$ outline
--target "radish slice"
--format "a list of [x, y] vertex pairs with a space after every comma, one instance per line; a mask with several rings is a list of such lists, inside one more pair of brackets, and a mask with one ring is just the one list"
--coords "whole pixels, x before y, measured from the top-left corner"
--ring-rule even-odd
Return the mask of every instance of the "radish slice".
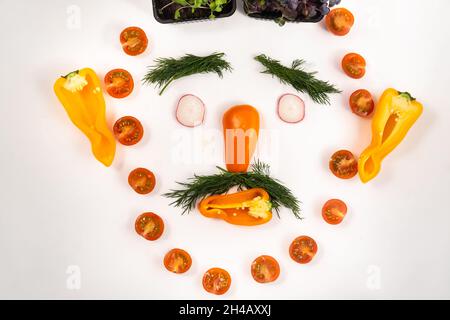
[[299, 97], [295, 95], [291, 94], [285, 94], [279, 98], [278, 103], [278, 114], [281, 120], [288, 123], [297, 123], [303, 120], [305, 115], [305, 105], [303, 100]]
[[205, 111], [205, 106], [201, 99], [194, 95], [189, 94], [181, 97], [178, 103], [176, 111], [176, 117], [179, 123], [185, 126], [190, 127], [195, 127], [202, 124], [204, 119]]

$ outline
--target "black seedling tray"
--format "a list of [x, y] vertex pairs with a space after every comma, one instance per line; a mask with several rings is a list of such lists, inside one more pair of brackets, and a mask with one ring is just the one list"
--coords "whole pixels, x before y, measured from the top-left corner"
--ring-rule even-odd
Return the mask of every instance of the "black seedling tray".
[[[280, 13], [275, 13], [271, 12], [263, 13], [250, 13], [249, 14], [248, 9], [244, 2], [243, 4], [243, 8], [246, 15], [253, 18], [265, 20], [270, 20], [274, 21], [280, 18], [283, 15]], [[295, 20], [284, 20], [287, 22], [301, 23], [299, 22], [307, 23], [315, 23], [319, 22], [325, 17], [323, 14], [319, 13], [317, 15], [311, 18], [298, 18]]]
[[[174, 19], [175, 10], [180, 6], [174, 5], [164, 9], [162, 13], [158, 10], [171, 2], [171, 0], [152, 0], [153, 6], [153, 13], [155, 18], [159, 23], [166, 24], [180, 23], [184, 22], [201, 21], [212, 21], [209, 18], [210, 10], [206, 9], [196, 9], [193, 14], [189, 9], [182, 10], [180, 18], [177, 20]], [[224, 6], [222, 12], [216, 14], [215, 12], [216, 18], [225, 18], [230, 16], [234, 14], [236, 10], [236, 0], [231, 0], [228, 4]]]

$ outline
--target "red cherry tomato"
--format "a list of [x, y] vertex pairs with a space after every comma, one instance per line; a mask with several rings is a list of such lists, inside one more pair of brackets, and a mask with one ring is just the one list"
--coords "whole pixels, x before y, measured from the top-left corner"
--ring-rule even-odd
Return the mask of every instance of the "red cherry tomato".
[[192, 264], [192, 260], [190, 254], [183, 250], [175, 248], [171, 250], [165, 255], [164, 260], [164, 265], [168, 271], [179, 274], [187, 272], [190, 268]]
[[202, 283], [205, 290], [210, 293], [218, 295], [222, 295], [228, 291], [231, 285], [231, 277], [227, 271], [223, 269], [219, 268], [211, 268], [204, 274]]
[[375, 106], [374, 101], [370, 92], [364, 89], [359, 89], [353, 93], [350, 97], [350, 105], [352, 112], [361, 117], [367, 118], [373, 113]]
[[144, 131], [142, 125], [139, 120], [131, 116], [125, 116], [116, 121], [113, 128], [114, 133], [119, 142], [124, 145], [129, 146], [133, 145], [137, 143], [142, 139]]
[[358, 170], [358, 165], [357, 160], [353, 154], [349, 151], [345, 150], [340, 150], [333, 154], [329, 162], [329, 167], [333, 174], [337, 177], [343, 179], [349, 179], [353, 177], [357, 174]]
[[350, 77], [355, 79], [359, 79], [363, 77], [365, 75], [366, 71], [366, 62], [364, 58], [360, 55], [356, 53], [349, 53], [343, 58], [342, 63], [342, 67], [345, 73]]
[[145, 51], [148, 45], [148, 39], [145, 32], [141, 28], [135, 27], [128, 27], [121, 32], [120, 36], [120, 40], [123, 49], [125, 53], [129, 55], [134, 56], [141, 54]]
[[304, 264], [309, 263], [313, 259], [316, 254], [318, 249], [315, 240], [307, 236], [300, 236], [295, 239], [291, 244], [289, 250], [290, 256], [296, 263]]
[[104, 79], [106, 90], [111, 97], [118, 98], [124, 98], [131, 94], [133, 90], [134, 86], [134, 82], [132, 77], [130, 73], [123, 69], [116, 69], [109, 71], [106, 75]]
[[135, 229], [138, 234], [147, 240], [152, 241], [156, 240], [162, 236], [164, 229], [164, 223], [161, 217], [156, 214], [151, 212], [147, 212], [140, 215], [136, 220], [135, 225]]
[[130, 172], [128, 179], [129, 184], [137, 193], [142, 194], [147, 194], [151, 192], [155, 187], [156, 181], [154, 174], [150, 170], [143, 168], [137, 168]]
[[278, 262], [271, 256], [264, 255], [259, 257], [254, 260], [251, 266], [251, 273], [255, 281], [262, 283], [267, 283], [275, 281], [279, 276], [280, 272], [280, 268]]
[[346, 204], [342, 201], [338, 199], [332, 199], [327, 201], [324, 205], [322, 209], [322, 216], [325, 221], [330, 224], [335, 225], [340, 224], [343, 220], [345, 217], [347, 213], [347, 208]]
[[338, 36], [343, 36], [349, 33], [354, 23], [354, 17], [352, 13], [348, 10], [344, 8], [337, 8], [330, 11], [326, 17], [326, 26], [329, 31]]

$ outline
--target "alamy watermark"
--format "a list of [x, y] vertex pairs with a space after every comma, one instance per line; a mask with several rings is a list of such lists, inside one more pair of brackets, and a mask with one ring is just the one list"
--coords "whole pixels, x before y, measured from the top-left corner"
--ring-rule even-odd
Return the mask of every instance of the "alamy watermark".
[[68, 275], [66, 279], [66, 288], [69, 290], [80, 290], [81, 288], [81, 269], [79, 266], [75, 265], [69, 265], [66, 270], [66, 274]]
[[72, 30], [77, 30], [81, 29], [81, 9], [79, 6], [75, 5], [71, 5], [66, 8], [67, 19], [66, 20], [66, 25], [67, 29]]
[[381, 288], [381, 269], [379, 266], [373, 265], [369, 265], [367, 269], [367, 276], [366, 285], [369, 290], [380, 290]]
[[250, 162], [252, 153], [254, 158], [264, 162], [270, 163], [272, 168], [277, 167], [279, 158], [280, 138], [280, 132], [277, 130], [260, 130], [257, 132], [253, 129], [232, 129], [224, 131], [217, 129], [206, 129], [201, 127], [197, 127], [191, 130], [183, 130], [181, 129], [173, 131], [170, 138], [171, 142], [170, 154], [171, 164], [176, 165], [220, 165], [221, 163], [232, 164], [244, 164]]

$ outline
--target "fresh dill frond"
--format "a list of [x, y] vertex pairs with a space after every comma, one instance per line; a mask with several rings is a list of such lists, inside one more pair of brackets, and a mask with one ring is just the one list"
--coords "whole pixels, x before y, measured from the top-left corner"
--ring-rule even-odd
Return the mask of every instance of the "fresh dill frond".
[[335, 86], [328, 82], [317, 79], [316, 76], [317, 72], [306, 72], [303, 67], [305, 60], [294, 60], [291, 67], [287, 67], [283, 65], [277, 60], [271, 58], [263, 54], [262, 54], [255, 57], [255, 59], [263, 65], [266, 69], [261, 73], [269, 74], [278, 78], [284, 84], [290, 85], [295, 89], [300, 92], [308, 94], [314, 102], [321, 104], [330, 104], [329, 94], [338, 93], [342, 92]]
[[182, 214], [187, 213], [194, 209], [198, 201], [215, 194], [227, 194], [231, 188], [235, 187], [239, 190], [255, 188], [261, 188], [267, 191], [270, 196], [272, 207], [279, 216], [280, 207], [285, 207], [291, 210], [295, 217], [301, 219], [300, 201], [294, 196], [290, 189], [283, 185], [279, 180], [275, 179], [270, 176], [270, 168], [267, 164], [257, 161], [251, 166], [251, 171], [243, 173], [232, 173], [218, 166], [219, 173], [212, 175], [195, 175], [186, 182], [177, 182], [181, 189], [172, 190], [162, 195], [175, 200], [170, 204], [183, 209]]
[[159, 93], [161, 95], [170, 84], [174, 81], [181, 78], [196, 74], [215, 73], [222, 79], [224, 71], [231, 71], [232, 69], [231, 65], [224, 59], [225, 53], [214, 53], [207, 56], [197, 56], [190, 54], [188, 54], [177, 59], [173, 58], [159, 58], [155, 60], [156, 65], [148, 67], [148, 71], [142, 80], [144, 84], [154, 84], [161, 89]]

